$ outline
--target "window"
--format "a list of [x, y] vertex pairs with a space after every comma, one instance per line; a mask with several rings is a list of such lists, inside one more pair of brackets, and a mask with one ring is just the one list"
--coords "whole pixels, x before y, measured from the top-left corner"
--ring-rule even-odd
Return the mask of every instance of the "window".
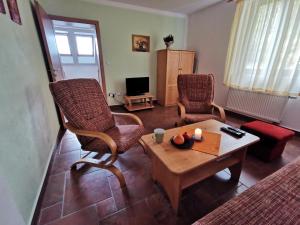
[[60, 55], [60, 59], [62, 64], [88, 64], [92, 65], [93, 64], [97, 64], [97, 60], [98, 54], [97, 49], [97, 40], [95, 35], [91, 32], [84, 32], [86, 31], [79, 32], [75, 30], [69, 29], [64, 30], [60, 29], [55, 30], [56, 36], [55, 34], [58, 50]]
[[93, 41], [93, 37], [91, 36], [76, 36], [76, 40], [77, 50], [78, 55], [83, 55], [90, 56], [94, 55]]
[[58, 51], [60, 55], [71, 55], [70, 47], [68, 37], [69, 36], [61, 34], [57, 34], [55, 35]]
[[226, 64], [224, 82], [227, 86], [235, 88], [253, 91], [262, 92], [278, 95], [297, 95], [300, 91], [300, 24], [299, 22], [300, 0], [244, 0], [238, 2], [232, 29]]

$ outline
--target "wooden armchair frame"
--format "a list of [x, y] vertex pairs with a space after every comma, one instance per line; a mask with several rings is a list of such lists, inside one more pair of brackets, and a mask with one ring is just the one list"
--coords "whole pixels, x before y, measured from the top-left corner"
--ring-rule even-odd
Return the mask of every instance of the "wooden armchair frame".
[[[89, 153], [83, 156], [82, 158], [71, 165], [71, 169], [76, 169], [77, 164], [86, 164], [95, 167], [108, 170], [112, 173], [117, 177], [121, 187], [126, 187], [126, 184], [125, 179], [121, 171], [116, 167], [112, 164], [117, 160], [118, 156], [117, 145], [115, 141], [108, 135], [105, 133], [101, 132], [78, 129], [69, 124], [64, 121], [63, 120], [64, 127], [73, 133], [77, 135], [89, 137], [98, 138], [105, 142], [108, 146], [111, 152], [110, 156], [103, 160], [104, 154], [100, 159], [90, 158], [86, 158], [89, 154]], [[129, 117], [133, 119], [138, 125], [143, 125], [142, 120], [141, 122], [140, 118], [133, 114], [127, 113], [118, 113], [112, 112], [113, 115]], [[62, 117], [63, 118], [64, 118], [63, 114], [61, 111]]]
[[[186, 114], [185, 106], [182, 103], [178, 102], [177, 103], [178, 109], [178, 113], [181, 119], [181, 122], [185, 122], [184, 121]], [[213, 110], [216, 109], [219, 111], [220, 117], [222, 122], [225, 122], [226, 120], [226, 118], [224, 109], [220, 106], [214, 103], [211, 103], [212, 107], [213, 105]]]

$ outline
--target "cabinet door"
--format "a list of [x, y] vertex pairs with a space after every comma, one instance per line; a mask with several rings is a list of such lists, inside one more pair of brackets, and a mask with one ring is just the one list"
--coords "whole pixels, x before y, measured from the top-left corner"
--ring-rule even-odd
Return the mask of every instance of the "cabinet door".
[[194, 64], [195, 53], [190, 51], [181, 51], [180, 53], [179, 70], [179, 74], [193, 74], [193, 70]]
[[179, 51], [168, 51], [167, 62], [167, 81], [167, 85], [175, 85], [177, 84], [178, 70], [179, 65], [180, 53]]
[[167, 89], [166, 102], [166, 106], [169, 106], [176, 105], [176, 104], [178, 100], [178, 92], [177, 85], [169, 85]]
[[165, 105], [166, 95], [166, 80], [167, 62], [167, 54], [166, 50], [161, 50], [157, 52], [157, 89], [156, 96], [159, 104], [164, 105]]

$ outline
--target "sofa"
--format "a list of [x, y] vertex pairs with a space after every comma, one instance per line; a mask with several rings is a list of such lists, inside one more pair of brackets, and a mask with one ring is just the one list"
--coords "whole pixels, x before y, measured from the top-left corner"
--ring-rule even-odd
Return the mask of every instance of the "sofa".
[[261, 181], [238, 196], [232, 199], [194, 223], [193, 225], [264, 225], [268, 224], [277, 225], [291, 225], [300, 224], [300, 156], [297, 159]]

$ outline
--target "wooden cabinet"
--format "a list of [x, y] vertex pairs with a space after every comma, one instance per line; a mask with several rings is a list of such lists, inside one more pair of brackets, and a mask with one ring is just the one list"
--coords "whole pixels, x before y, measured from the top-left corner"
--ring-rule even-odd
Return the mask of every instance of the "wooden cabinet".
[[179, 50], [168, 50], [164, 49], [166, 50], [161, 50], [157, 51], [157, 97], [158, 103], [165, 106], [169, 106], [177, 104], [178, 97], [177, 82], [177, 78], [179, 74], [193, 74], [194, 63], [195, 55], [195, 51]]

